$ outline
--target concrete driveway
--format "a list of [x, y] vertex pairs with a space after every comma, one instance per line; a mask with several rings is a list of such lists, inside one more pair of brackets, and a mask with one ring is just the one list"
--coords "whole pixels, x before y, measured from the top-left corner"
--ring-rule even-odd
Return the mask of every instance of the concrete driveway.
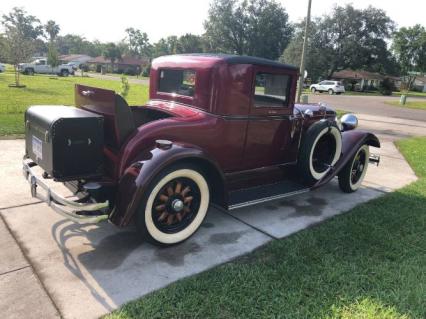
[[0, 313], [9, 318], [48, 318], [58, 316], [69, 318], [94, 318], [109, 312], [124, 303], [167, 285], [177, 280], [203, 271], [248, 252], [272, 240], [282, 238], [344, 212], [359, 204], [382, 195], [416, 180], [416, 176], [393, 144], [393, 140], [404, 134], [411, 134], [410, 129], [421, 135], [426, 135], [426, 125], [420, 122], [394, 120], [398, 123], [384, 118], [375, 118], [365, 115], [360, 126], [381, 130], [382, 148], [370, 150], [382, 156], [381, 166], [377, 167], [370, 165], [363, 188], [353, 194], [343, 194], [334, 181], [318, 191], [291, 198], [238, 210], [228, 213], [211, 209], [206, 220], [196, 235], [181, 245], [169, 248], [158, 248], [140, 241], [133, 229], [120, 230], [107, 223], [96, 225], [81, 226], [63, 219], [42, 203], [38, 203], [29, 196], [29, 187], [20, 172], [23, 147], [23, 140], [0, 140], [0, 177], [6, 190], [0, 193], [0, 215], [5, 224], [0, 224], [1, 244], [0, 257]]

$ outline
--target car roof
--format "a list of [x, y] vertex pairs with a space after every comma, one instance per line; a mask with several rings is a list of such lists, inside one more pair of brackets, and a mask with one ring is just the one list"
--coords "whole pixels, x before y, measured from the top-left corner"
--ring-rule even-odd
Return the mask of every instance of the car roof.
[[249, 64], [265, 66], [269, 66], [279, 68], [294, 70], [298, 70], [297, 66], [290, 65], [267, 59], [258, 57], [223, 54], [218, 53], [214, 54], [202, 53], [194, 53], [190, 54], [179, 54], [175, 55], [163, 56], [154, 60], [153, 63], [166, 64], [169, 62], [190, 62], [188, 61], [197, 62], [202, 62], [211, 66], [221, 61], [223, 61], [229, 64]]

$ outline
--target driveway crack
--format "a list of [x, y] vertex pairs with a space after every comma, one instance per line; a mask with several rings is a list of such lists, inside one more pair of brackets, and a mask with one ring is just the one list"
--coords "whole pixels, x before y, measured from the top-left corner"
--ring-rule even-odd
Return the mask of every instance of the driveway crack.
[[31, 267], [30, 265], [28, 265], [15, 269], [11, 270], [1, 273], [0, 272], [0, 276], [6, 275], [17, 271]]

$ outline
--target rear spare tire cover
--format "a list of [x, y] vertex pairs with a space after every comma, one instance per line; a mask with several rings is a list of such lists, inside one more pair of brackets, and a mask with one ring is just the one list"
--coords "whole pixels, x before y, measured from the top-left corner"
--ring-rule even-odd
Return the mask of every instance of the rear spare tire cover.
[[312, 125], [304, 135], [299, 152], [298, 166], [300, 174], [305, 181], [309, 183], [313, 183], [324, 177], [327, 173], [329, 167], [334, 165], [340, 157], [342, 148], [342, 142], [341, 133], [336, 124], [330, 121], [322, 120]]

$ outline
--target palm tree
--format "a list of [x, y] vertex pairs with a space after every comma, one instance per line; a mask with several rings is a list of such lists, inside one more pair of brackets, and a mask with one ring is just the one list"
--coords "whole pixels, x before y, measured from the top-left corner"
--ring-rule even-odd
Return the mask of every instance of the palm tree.
[[52, 74], [53, 72], [53, 68], [59, 65], [60, 63], [57, 49], [56, 48], [54, 43], [56, 38], [59, 33], [60, 29], [59, 25], [54, 21], [50, 20], [45, 24], [44, 28], [49, 37], [49, 47], [48, 58], [48, 62], [52, 69]]
[[48, 20], [44, 27], [46, 33], [48, 34], [50, 43], [53, 43], [60, 31], [60, 27], [55, 21], [51, 20]]

